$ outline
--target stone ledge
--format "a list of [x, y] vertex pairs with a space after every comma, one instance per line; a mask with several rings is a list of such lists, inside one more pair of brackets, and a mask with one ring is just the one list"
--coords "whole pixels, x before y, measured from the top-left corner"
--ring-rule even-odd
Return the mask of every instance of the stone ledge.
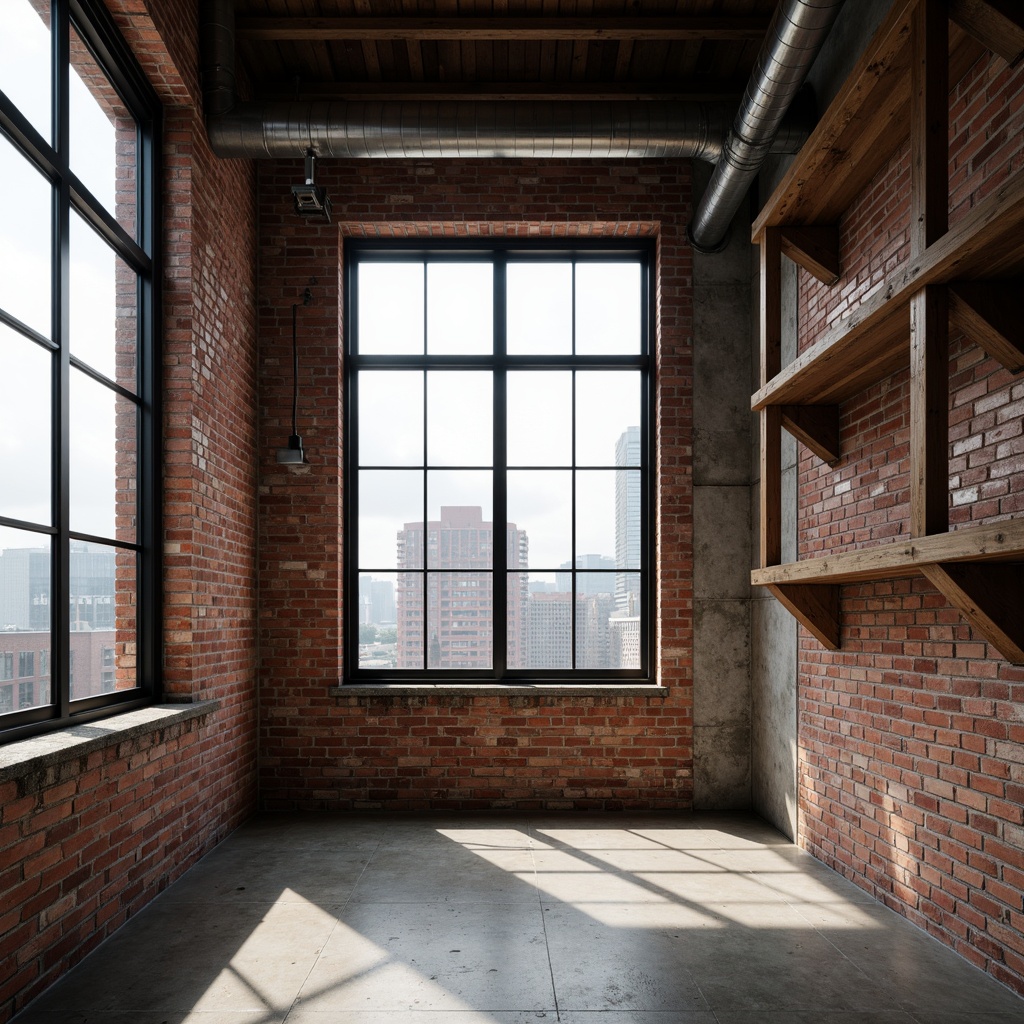
[[143, 736], [211, 713], [220, 708], [220, 700], [209, 700], [190, 704], [154, 705], [129, 711], [103, 719], [73, 726], [10, 743], [0, 748], [0, 782], [14, 780], [61, 765], [91, 752], [125, 740]]
[[668, 688], [653, 684], [582, 684], [570, 685], [548, 684], [482, 684], [476, 685], [463, 683], [449, 684], [351, 684], [331, 687], [328, 694], [332, 697], [471, 697], [475, 696], [598, 697], [642, 696], [658, 699], [666, 698], [669, 692]]

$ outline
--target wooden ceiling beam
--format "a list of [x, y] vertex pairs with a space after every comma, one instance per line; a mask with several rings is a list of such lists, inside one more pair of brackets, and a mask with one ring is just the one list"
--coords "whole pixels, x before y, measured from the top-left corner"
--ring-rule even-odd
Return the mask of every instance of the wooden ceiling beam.
[[434, 82], [357, 81], [321, 83], [303, 82], [296, 87], [280, 83], [273, 86], [263, 85], [257, 88], [257, 98], [264, 101], [321, 100], [348, 101], [500, 101], [671, 101], [736, 102], [743, 93], [745, 82], [696, 79], [689, 81], [665, 82]]
[[339, 16], [335, 17], [237, 17], [236, 32], [240, 39], [271, 42], [378, 41], [572, 40], [577, 41], [627, 40], [636, 41], [750, 41], [763, 39], [768, 27], [769, 18], [688, 16], [676, 17], [418, 17], [396, 16], [388, 17]]

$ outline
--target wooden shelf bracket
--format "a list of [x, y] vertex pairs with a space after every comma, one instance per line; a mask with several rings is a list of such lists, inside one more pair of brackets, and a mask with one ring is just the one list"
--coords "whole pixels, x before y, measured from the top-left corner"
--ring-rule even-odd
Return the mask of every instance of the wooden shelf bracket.
[[775, 584], [766, 588], [828, 650], [840, 650], [840, 599], [839, 586], [826, 584], [781, 585]]
[[1019, 299], [1024, 281], [1008, 282], [956, 282], [949, 286], [949, 311], [952, 324], [963, 332], [1012, 373], [1020, 373], [1024, 368], [1024, 327], [1019, 310]]
[[938, 563], [921, 567], [923, 574], [965, 618], [971, 626], [999, 651], [1002, 656], [1013, 664], [1024, 664], [1024, 563]]
[[785, 405], [780, 407], [782, 426], [793, 436], [824, 462], [833, 464], [840, 459], [840, 407], [836, 405]]
[[837, 224], [820, 224], [816, 225], [785, 225], [780, 228], [782, 254], [807, 271], [824, 284], [831, 285], [838, 281], [841, 271], [839, 252], [839, 229]]

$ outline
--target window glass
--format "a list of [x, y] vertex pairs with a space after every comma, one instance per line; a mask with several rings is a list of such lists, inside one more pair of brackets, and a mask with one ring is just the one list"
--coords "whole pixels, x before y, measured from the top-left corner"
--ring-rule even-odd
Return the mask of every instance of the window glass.
[[105, 545], [72, 542], [71, 551], [71, 582], [69, 606], [70, 646], [76, 669], [71, 687], [71, 700], [79, 700], [107, 693], [132, 689], [136, 686], [137, 605], [131, 598], [135, 591], [137, 576], [137, 554], [133, 551]]
[[[47, 0], [4, 0], [0, 5], [0, 20], [4, 26], [0, 36], [0, 88], [47, 142], [51, 142], [52, 108], [51, 90], [52, 74], [50, 23], [50, 6]], [[0, 173], [0, 180], [7, 182], [7, 177]]]
[[565, 371], [510, 371], [507, 375], [507, 460], [509, 466], [567, 466], [572, 464], [572, 373]]
[[70, 524], [74, 532], [129, 541], [135, 540], [137, 480], [137, 405], [77, 369], [72, 368], [70, 395], [71, 439]]
[[424, 451], [423, 432], [424, 374], [420, 371], [361, 371], [358, 375], [358, 413], [359, 463], [366, 466], [418, 466], [423, 464]]
[[493, 385], [491, 372], [459, 371], [431, 371], [427, 375], [427, 463], [433, 466], [490, 466], [493, 461]]
[[424, 267], [422, 263], [371, 263], [360, 263], [358, 270], [358, 349], [360, 354], [407, 354], [422, 353], [424, 349]]
[[594, 262], [578, 264], [576, 268], [576, 292], [575, 313], [577, 354], [622, 354], [639, 352], [641, 348], [641, 276], [639, 264], [632, 263]]
[[136, 204], [137, 126], [135, 120], [73, 27], [70, 38], [71, 67], [69, 80], [70, 140], [69, 152], [71, 168], [97, 201], [112, 215], [131, 237], [136, 237]]
[[78, 214], [72, 211], [70, 225], [70, 350], [73, 355], [128, 390], [136, 390], [137, 310], [137, 276]]
[[8, 199], [3, 204], [0, 219], [0, 308], [43, 336], [49, 337], [51, 329], [52, 188], [44, 176], [30, 164], [4, 136], [0, 133], [0, 179]]
[[427, 265], [427, 349], [430, 354], [489, 354], [493, 348], [493, 269], [490, 263], [432, 263]]
[[0, 516], [45, 525], [51, 524], [51, 464], [52, 378], [53, 354], [0, 323], [0, 382], [5, 382], [5, 394], [0, 406]]
[[51, 543], [48, 536], [0, 526], [0, 704], [10, 712], [25, 711], [51, 703], [49, 660], [50, 642]]
[[511, 262], [506, 268], [507, 311], [507, 351], [511, 354], [567, 354], [572, 352], [573, 334], [573, 265], [568, 262]]
[[[477, 673], [480, 678], [502, 678], [507, 673], [549, 672], [567, 680], [580, 669], [596, 680], [625, 672], [644, 679], [648, 629], [638, 601], [645, 583], [643, 520], [645, 478], [643, 389], [648, 386], [649, 360], [642, 351], [644, 256], [609, 262], [604, 255], [532, 260], [527, 253], [490, 253], [475, 262], [437, 259], [434, 250], [406, 263], [366, 257], [355, 246], [348, 259], [347, 303], [358, 311], [351, 323], [345, 364], [357, 433], [347, 471], [358, 490], [357, 543], [347, 543], [350, 618], [346, 634], [347, 674], [425, 673]], [[572, 348], [581, 331], [590, 351], [584, 360]], [[601, 307], [597, 314], [579, 315], [581, 297]], [[500, 665], [493, 658], [496, 633], [505, 642]]]

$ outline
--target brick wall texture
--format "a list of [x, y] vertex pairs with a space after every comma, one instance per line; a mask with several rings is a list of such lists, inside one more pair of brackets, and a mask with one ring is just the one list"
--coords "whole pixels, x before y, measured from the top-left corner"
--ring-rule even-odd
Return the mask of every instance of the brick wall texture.
[[[802, 632], [799, 686], [800, 841], [807, 849], [1019, 992], [1024, 992], [1024, 670], [1008, 664], [925, 582], [904, 580], [842, 588], [842, 651], [829, 653]], [[799, 551], [803, 558], [909, 533], [908, 374], [900, 371], [842, 406], [842, 459], [831, 467], [803, 451], [800, 463]], [[1024, 513], [1024, 382], [991, 359], [968, 336], [952, 333], [950, 357], [949, 510], [951, 527], [1016, 517]], [[830, 289], [802, 274], [800, 286], [800, 341], [802, 348], [882, 285], [887, 274], [909, 257], [909, 151], [902, 145], [841, 221], [842, 279]], [[950, 223], [956, 221], [1024, 162], [1024, 70], [985, 55], [952, 90], [950, 136]]]
[[[683, 236], [690, 204], [690, 173], [687, 164], [440, 160], [431, 162], [322, 162], [316, 178], [335, 200], [335, 224], [303, 223], [292, 212], [290, 190], [303, 171], [296, 160], [260, 164], [259, 315], [260, 351], [260, 710], [261, 802], [268, 808], [388, 809], [459, 808], [688, 808], [692, 802], [692, 714], [691, 255]], [[343, 414], [340, 395], [343, 306], [339, 283], [341, 247], [344, 237], [654, 237], [657, 241], [658, 285], [658, 542], [660, 547], [657, 619], [661, 696], [472, 696], [329, 696], [342, 677], [341, 624], [345, 606], [341, 562]], [[277, 467], [274, 450], [288, 441], [291, 411], [291, 306], [309, 286], [314, 304], [299, 310], [300, 426], [310, 465]]]
[[196, 96], [195, 6], [187, 0], [160, 3], [161, 32], [140, 3], [116, 0], [114, 14], [164, 103], [163, 170], [163, 420], [165, 697], [170, 701], [218, 700], [215, 711], [0, 784], [0, 1021], [6, 1021], [245, 820], [256, 805], [256, 516], [255, 173], [251, 164], [216, 160], [209, 149]]

